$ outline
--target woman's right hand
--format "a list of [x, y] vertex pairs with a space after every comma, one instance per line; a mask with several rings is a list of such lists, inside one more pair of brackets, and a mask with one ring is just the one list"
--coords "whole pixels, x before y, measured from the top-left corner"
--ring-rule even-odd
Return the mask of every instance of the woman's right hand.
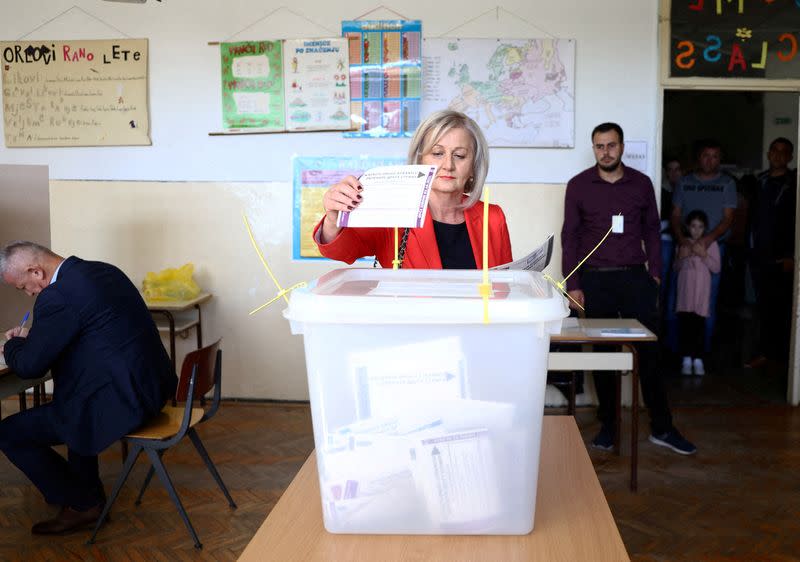
[[335, 238], [342, 229], [336, 225], [339, 211], [352, 211], [361, 203], [362, 197], [361, 192], [363, 189], [359, 181], [355, 176], [350, 175], [345, 177], [339, 182], [330, 187], [325, 193], [323, 197], [323, 205], [326, 215], [322, 226], [321, 239], [323, 243], [329, 242]]

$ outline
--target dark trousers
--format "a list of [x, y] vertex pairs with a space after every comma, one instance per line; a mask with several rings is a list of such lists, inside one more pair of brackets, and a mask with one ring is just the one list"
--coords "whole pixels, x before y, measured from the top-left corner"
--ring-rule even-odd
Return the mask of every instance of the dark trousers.
[[753, 269], [757, 295], [757, 309], [759, 324], [759, 350], [764, 356], [777, 361], [787, 361], [789, 356], [792, 317], [792, 304], [794, 281], [793, 272], [784, 272], [781, 266], [777, 264], [761, 264]]
[[64, 443], [58, 434], [58, 423], [51, 402], [16, 414], [0, 420], [0, 448], [10, 461], [22, 471], [40, 491], [48, 503], [56, 505], [65, 505], [77, 510], [86, 510], [105, 500], [102, 484], [99, 477], [98, 457], [81, 455], [69, 450], [67, 460], [51, 447]]
[[704, 349], [706, 318], [691, 312], [678, 312], [680, 347], [680, 355], [695, 358], [702, 358]]
[[[654, 333], [659, 334], [658, 285], [642, 267], [619, 271], [600, 271], [588, 269], [581, 274], [581, 285], [585, 298], [585, 310], [587, 318], [635, 318]], [[649, 410], [653, 434], [662, 434], [672, 429], [672, 419], [660, 371], [658, 366], [659, 356], [658, 343], [637, 343], [639, 359], [639, 372], [644, 401]], [[598, 418], [605, 426], [614, 427], [616, 418], [616, 388], [613, 376], [599, 374], [594, 377], [599, 403]]]

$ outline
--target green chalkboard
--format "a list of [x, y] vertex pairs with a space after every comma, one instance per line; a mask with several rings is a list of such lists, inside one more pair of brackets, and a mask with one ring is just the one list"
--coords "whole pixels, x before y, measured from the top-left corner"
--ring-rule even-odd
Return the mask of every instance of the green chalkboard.
[[670, 16], [670, 76], [675, 77], [699, 77], [800, 79], [800, 0], [672, 0]]

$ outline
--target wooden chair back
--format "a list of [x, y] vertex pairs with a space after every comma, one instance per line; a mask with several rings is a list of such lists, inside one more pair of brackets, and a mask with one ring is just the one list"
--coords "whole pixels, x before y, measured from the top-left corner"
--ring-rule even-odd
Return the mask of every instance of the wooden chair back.
[[221, 339], [214, 343], [202, 348], [188, 353], [182, 364], [180, 377], [175, 397], [178, 402], [186, 402], [193, 369], [196, 365], [197, 371], [194, 392], [194, 399], [200, 399], [219, 383], [219, 378], [221, 374], [221, 355], [219, 351]]

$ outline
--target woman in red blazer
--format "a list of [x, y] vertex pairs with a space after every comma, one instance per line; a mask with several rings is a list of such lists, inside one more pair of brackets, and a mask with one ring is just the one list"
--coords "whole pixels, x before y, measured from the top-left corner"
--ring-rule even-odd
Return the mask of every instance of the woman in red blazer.
[[[401, 267], [435, 269], [476, 269], [482, 264], [484, 205], [480, 199], [488, 168], [489, 152], [487, 143], [478, 125], [463, 113], [447, 110], [433, 113], [418, 128], [411, 142], [408, 160], [409, 164], [430, 164], [439, 166], [432, 187], [425, 221], [422, 228], [405, 230], [400, 250]], [[341, 228], [336, 225], [338, 212], [351, 211], [359, 205], [362, 198], [360, 181], [353, 176], [347, 176], [325, 192], [323, 202], [326, 213], [314, 231], [314, 238], [322, 254], [328, 258], [352, 263], [358, 258], [374, 255], [384, 268], [391, 268], [394, 256], [394, 228]], [[499, 205], [489, 205], [489, 232], [488, 259], [490, 268], [512, 261], [511, 245], [505, 217]]]

